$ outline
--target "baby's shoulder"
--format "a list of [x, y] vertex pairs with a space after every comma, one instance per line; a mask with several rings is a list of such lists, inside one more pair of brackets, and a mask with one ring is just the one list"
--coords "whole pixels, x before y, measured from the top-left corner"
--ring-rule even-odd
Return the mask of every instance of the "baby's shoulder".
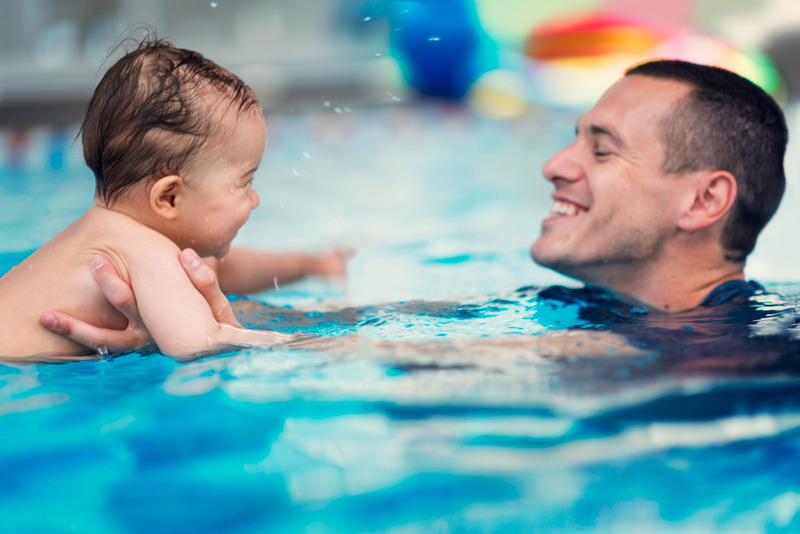
[[84, 217], [84, 225], [97, 235], [111, 236], [126, 242], [132, 240], [136, 242], [153, 243], [173, 243], [170, 239], [159, 232], [140, 221], [124, 213], [105, 208], [93, 207]]
[[176, 257], [180, 250], [176, 244], [170, 239], [156, 230], [122, 213], [106, 209], [97, 209], [90, 213], [86, 221], [86, 227], [92, 229], [92, 242], [87, 248], [90, 253], [98, 253], [106, 256], [117, 266], [119, 271], [128, 271], [131, 266], [139, 262], [148, 261], [162, 257]]

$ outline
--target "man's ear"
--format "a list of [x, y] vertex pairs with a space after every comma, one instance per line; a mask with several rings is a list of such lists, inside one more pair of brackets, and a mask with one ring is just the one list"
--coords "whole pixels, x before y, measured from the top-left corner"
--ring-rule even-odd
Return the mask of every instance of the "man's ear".
[[149, 194], [149, 205], [155, 214], [166, 220], [174, 220], [178, 215], [182, 197], [185, 193], [185, 185], [182, 178], [176, 175], [170, 175], [161, 178], [152, 184]]
[[733, 206], [737, 193], [737, 187], [736, 180], [729, 171], [701, 171], [695, 178], [695, 187], [687, 208], [681, 215], [678, 225], [683, 231], [695, 232], [712, 226], [725, 216]]

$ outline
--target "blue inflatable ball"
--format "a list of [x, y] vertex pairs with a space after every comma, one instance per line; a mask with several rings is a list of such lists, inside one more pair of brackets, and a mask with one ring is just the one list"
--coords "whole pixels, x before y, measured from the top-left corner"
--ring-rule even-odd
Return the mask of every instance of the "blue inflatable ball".
[[447, 98], [461, 98], [483, 71], [478, 61], [480, 44], [482, 35], [474, 3], [468, 0], [426, 0], [412, 1], [391, 1], [389, 16], [391, 27], [391, 45], [393, 54], [399, 63], [405, 78], [411, 86], [423, 94]]

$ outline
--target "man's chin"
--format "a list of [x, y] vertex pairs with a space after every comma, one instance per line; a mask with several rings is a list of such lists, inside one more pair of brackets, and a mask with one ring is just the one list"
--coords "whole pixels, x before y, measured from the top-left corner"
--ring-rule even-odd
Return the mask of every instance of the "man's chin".
[[572, 258], [564, 254], [558, 254], [556, 251], [548, 250], [537, 241], [531, 246], [530, 253], [532, 259], [537, 265], [554, 271], [562, 275], [572, 278], [582, 280], [584, 275], [581, 263]]
[[542, 240], [536, 240], [531, 247], [529, 252], [532, 259], [535, 263], [543, 267], [552, 268], [558, 263], [556, 256], [552, 252], [547, 250], [547, 247], [540, 242]]

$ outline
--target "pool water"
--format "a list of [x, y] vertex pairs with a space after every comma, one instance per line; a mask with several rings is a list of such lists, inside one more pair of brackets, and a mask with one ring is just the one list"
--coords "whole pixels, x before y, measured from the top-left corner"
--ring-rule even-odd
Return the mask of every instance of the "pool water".
[[[702, 315], [666, 316], [618, 306], [603, 308], [566, 290], [540, 292], [539, 287], [577, 284], [531, 264], [526, 252], [549, 205], [549, 188], [538, 172], [546, 158], [571, 139], [576, 114], [541, 110], [507, 123], [481, 119], [458, 107], [421, 104], [335, 110], [335, 103], [268, 116], [269, 145], [256, 181], [262, 204], [239, 234], [239, 245], [282, 250], [348, 245], [357, 249], [347, 285], [312, 279], [251, 297], [266, 304], [242, 316], [255, 327], [336, 336], [350, 334], [418, 343], [385, 351], [358, 344], [346, 350], [241, 350], [182, 364], [160, 355], [131, 353], [106, 361], [24, 366], [0, 365], [0, 532], [227, 532], [236, 533], [277, 532], [797, 532], [800, 528], [800, 484], [795, 474], [800, 456], [800, 388], [795, 311], [800, 295], [792, 240], [795, 210], [784, 209], [766, 231], [749, 271], [772, 291], [741, 308]], [[0, 162], [0, 272], [5, 272], [90, 206], [93, 182], [72, 142], [75, 126], [1, 133], [6, 155]], [[613, 324], [659, 338], [634, 356], [605, 351], [586, 357], [541, 357], [524, 348], [484, 348], [494, 340], [520, 334], [544, 335], [557, 329], [602, 330]], [[785, 202], [791, 206], [795, 196], [791, 181]], [[345, 311], [321, 313], [334, 303]], [[798, 177], [790, 158], [789, 180]]]

